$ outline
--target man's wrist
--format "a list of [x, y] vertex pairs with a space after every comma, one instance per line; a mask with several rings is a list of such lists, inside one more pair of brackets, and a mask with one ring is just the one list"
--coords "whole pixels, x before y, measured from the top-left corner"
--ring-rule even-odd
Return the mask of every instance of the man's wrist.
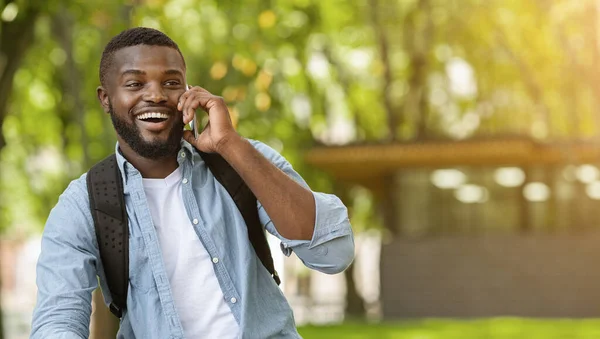
[[247, 141], [237, 133], [231, 133], [229, 136], [222, 138], [220, 142], [216, 146], [216, 152], [226, 159], [228, 158]]

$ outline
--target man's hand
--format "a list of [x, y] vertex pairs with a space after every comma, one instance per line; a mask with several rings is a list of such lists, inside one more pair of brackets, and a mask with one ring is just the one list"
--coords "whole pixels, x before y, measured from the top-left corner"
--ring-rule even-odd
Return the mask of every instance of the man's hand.
[[185, 140], [201, 151], [209, 153], [219, 153], [225, 144], [232, 139], [239, 137], [233, 126], [227, 107], [222, 97], [216, 96], [204, 89], [198, 86], [194, 86], [181, 95], [177, 109], [183, 112], [183, 123], [187, 124], [192, 121], [196, 110], [201, 107], [209, 116], [209, 121], [196, 140], [192, 131], [185, 131], [183, 136]]
[[177, 109], [183, 112], [183, 121], [186, 125], [193, 119], [196, 109], [201, 108], [208, 113], [209, 121], [196, 141], [192, 131], [184, 131], [184, 139], [202, 152], [217, 152], [233, 167], [261, 203], [280, 235], [291, 240], [309, 240], [313, 238], [316, 216], [316, 206], [314, 197], [310, 189], [298, 183], [268, 160], [248, 141], [238, 135], [233, 126], [226, 104], [222, 98], [214, 95], [202, 88], [197, 86], [191, 88], [181, 95]]

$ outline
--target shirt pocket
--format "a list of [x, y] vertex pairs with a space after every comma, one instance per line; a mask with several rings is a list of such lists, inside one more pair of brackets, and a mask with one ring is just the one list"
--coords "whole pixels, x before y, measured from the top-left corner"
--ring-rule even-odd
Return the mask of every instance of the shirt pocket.
[[146, 293], [154, 286], [153, 282], [152, 273], [149, 260], [143, 238], [144, 237], [130, 237], [129, 246], [129, 276], [130, 290]]

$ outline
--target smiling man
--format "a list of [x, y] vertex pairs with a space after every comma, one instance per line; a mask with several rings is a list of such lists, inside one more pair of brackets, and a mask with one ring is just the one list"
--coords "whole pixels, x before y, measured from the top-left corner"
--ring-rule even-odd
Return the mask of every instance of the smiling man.
[[[91, 309], [91, 295], [100, 282], [107, 303], [120, 318], [119, 338], [298, 338], [291, 308], [249, 238], [251, 228], [231, 197], [209, 168], [207, 154], [225, 159], [257, 199], [254, 208], [261, 226], [280, 239], [282, 252], [288, 256], [293, 252], [310, 268], [331, 274], [343, 271], [353, 261], [354, 245], [346, 208], [336, 196], [312, 191], [284, 158], [266, 145], [240, 136], [234, 129], [224, 100], [200, 87], [186, 88], [186, 64], [178, 46], [160, 31], [147, 28], [135, 28], [123, 32], [112, 39], [105, 48], [100, 65], [100, 84], [97, 94], [104, 111], [110, 116], [117, 135], [116, 162], [122, 183], [127, 232], [128, 271], [123, 309], [116, 307], [107, 280], [107, 267], [115, 264], [114, 260], [101, 260], [101, 246], [118, 245], [97, 238], [86, 179], [87, 172], [69, 185], [50, 214], [45, 227], [37, 270], [38, 298], [32, 325], [31, 338], [88, 338]], [[198, 109], [208, 113], [208, 122], [197, 139], [182, 127], [192, 120]]]

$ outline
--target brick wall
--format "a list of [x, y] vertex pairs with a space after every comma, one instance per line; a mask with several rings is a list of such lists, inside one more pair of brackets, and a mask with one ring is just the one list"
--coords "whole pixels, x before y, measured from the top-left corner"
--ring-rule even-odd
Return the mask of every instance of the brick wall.
[[579, 234], [529, 235], [450, 236], [415, 240], [396, 239], [382, 247], [381, 271], [381, 294], [384, 318], [389, 319], [420, 317], [476, 317], [509, 315], [514, 316], [549, 317], [600, 317], [600, 232]]

